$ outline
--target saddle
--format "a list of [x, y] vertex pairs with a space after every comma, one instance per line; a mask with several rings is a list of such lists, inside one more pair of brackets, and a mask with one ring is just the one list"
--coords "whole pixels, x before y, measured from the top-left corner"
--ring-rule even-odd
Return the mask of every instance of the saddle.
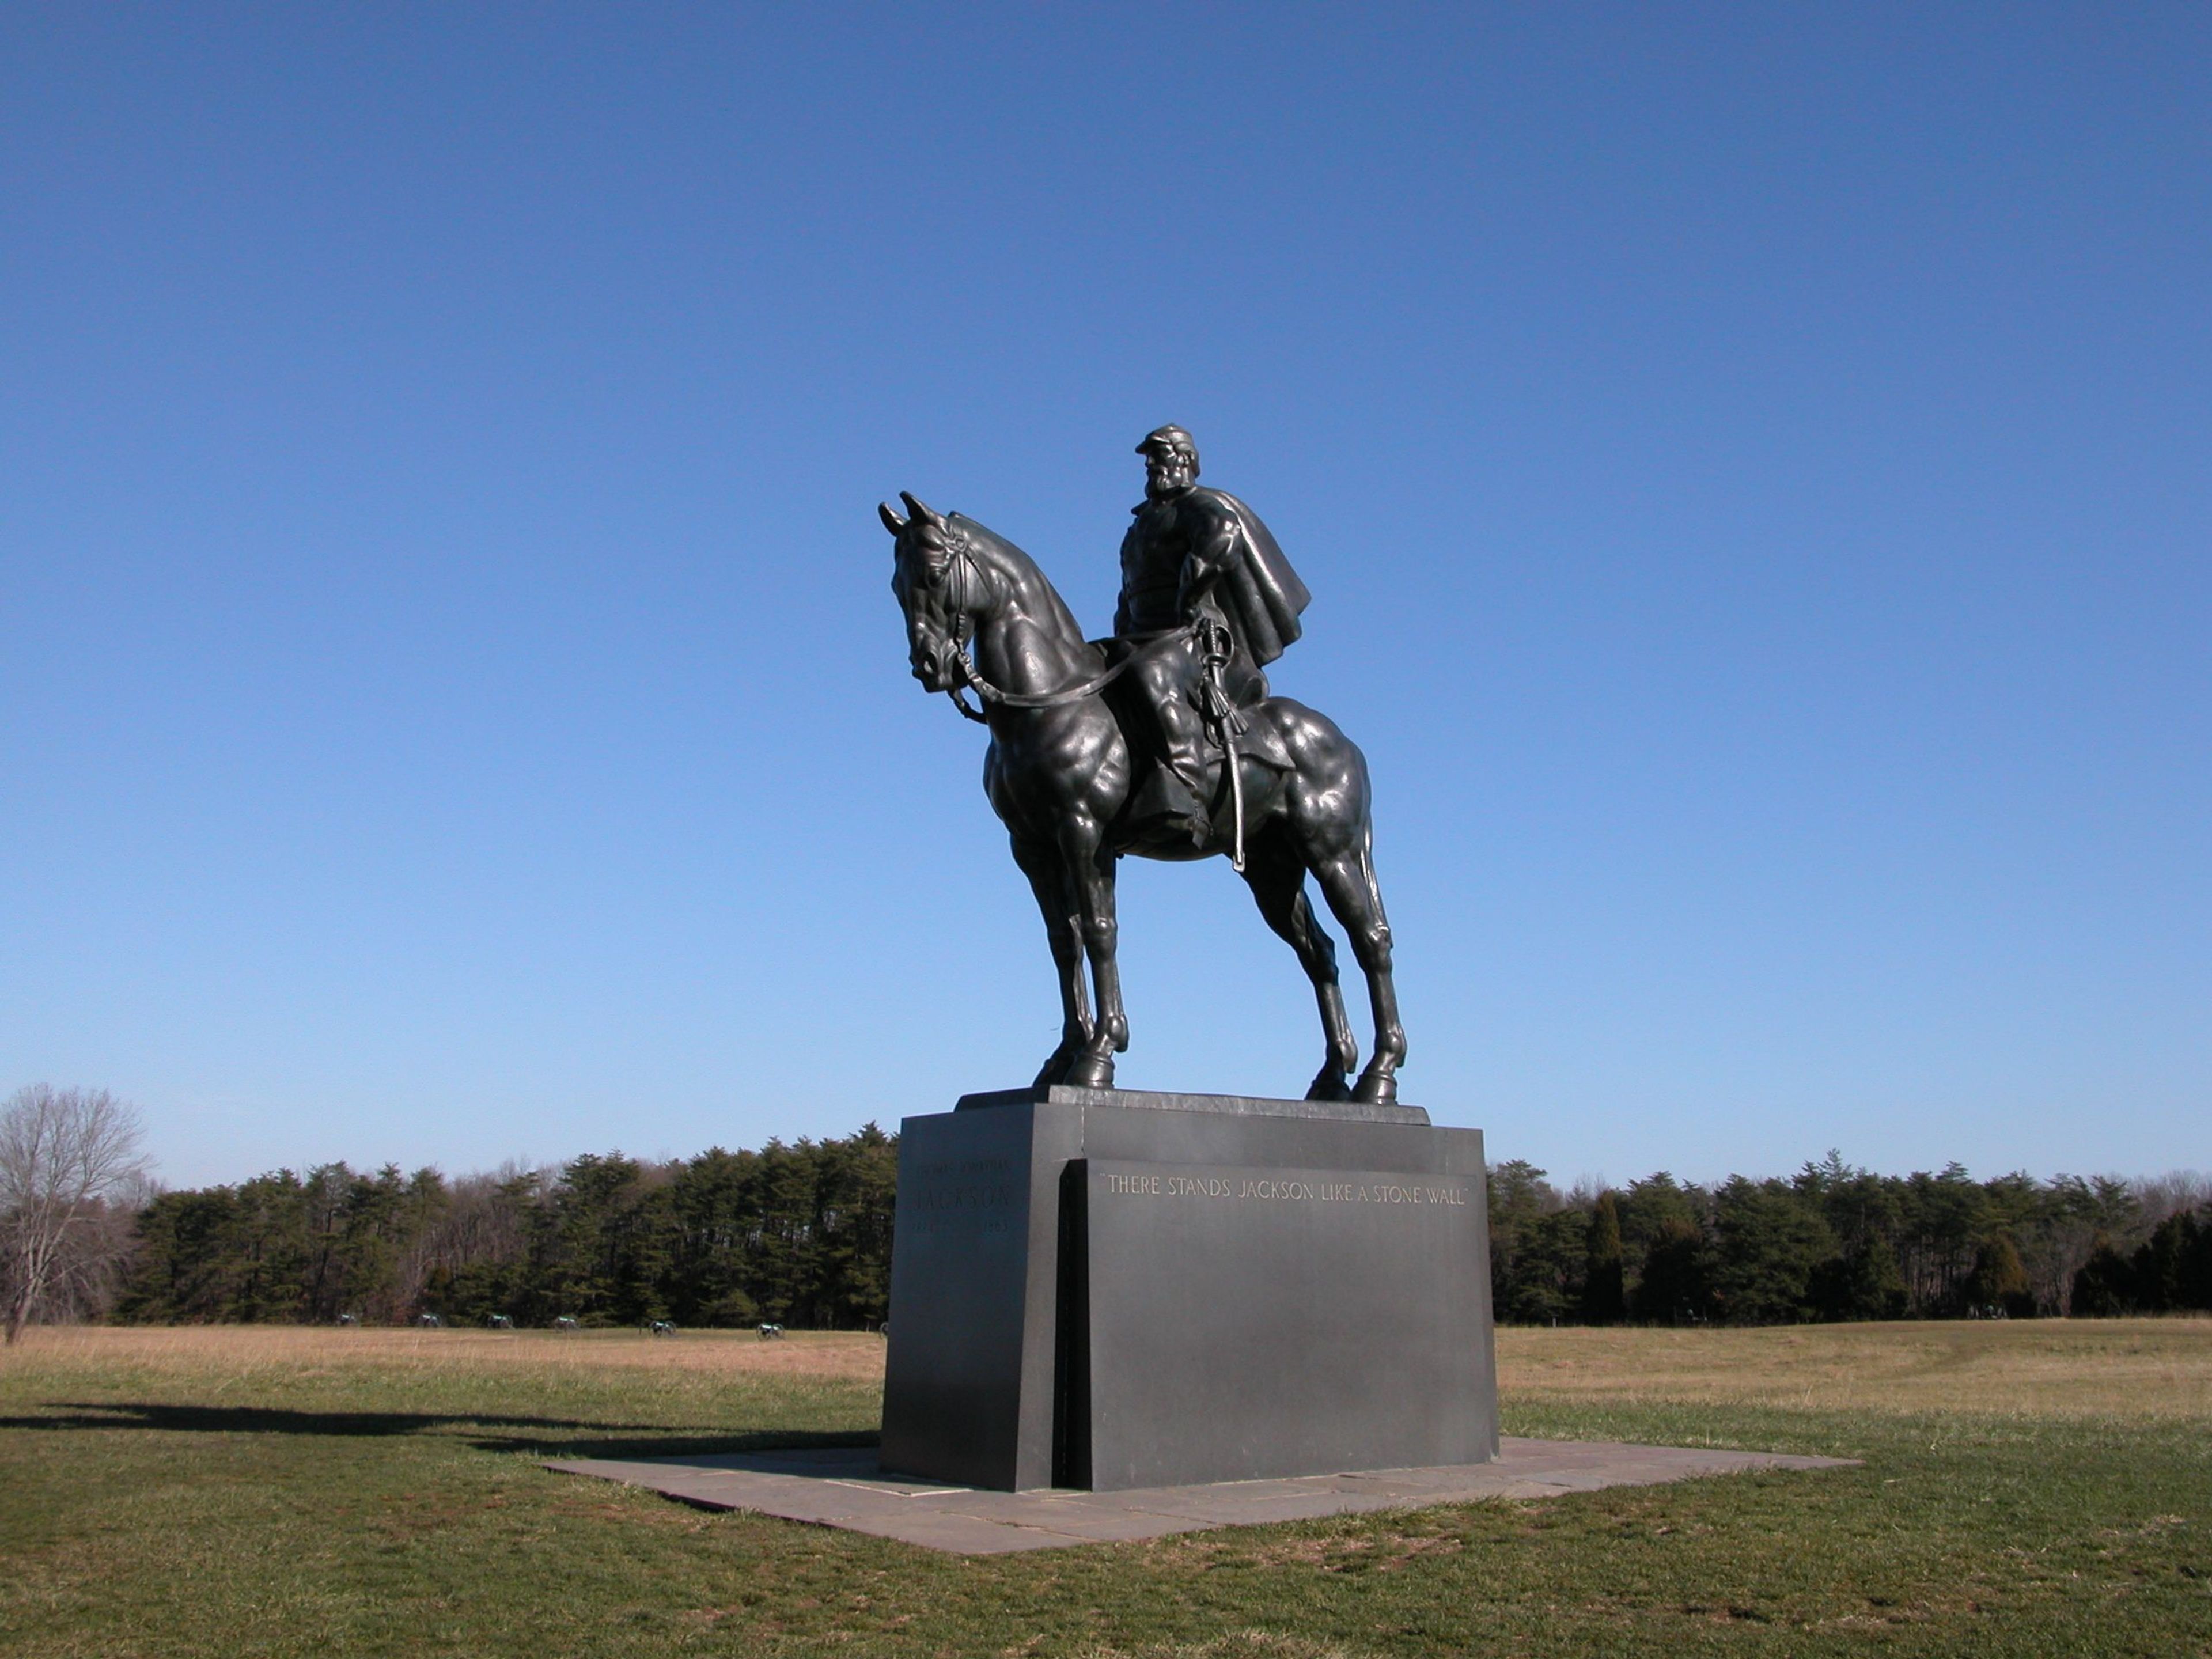
[[[1264, 672], [1241, 659], [1226, 665], [1222, 686], [1230, 706], [1235, 744], [1240, 755], [1281, 773], [1293, 771], [1297, 765], [1273, 721], [1249, 718], [1272, 695]], [[1152, 701], [1151, 688], [1136, 674], [1118, 674], [1103, 696], [1115, 717], [1137, 769], [1135, 785], [1140, 789], [1147, 775], [1162, 763], [1162, 715]], [[1145, 638], [1111, 638], [1093, 641], [1104, 653], [1109, 668], [1117, 669], [1139, 652], [1172, 645], [1178, 635], [1163, 635]], [[1224, 753], [1218, 724], [1202, 720], [1201, 761], [1206, 775], [1202, 793], [1212, 797], [1221, 793], [1219, 769]], [[1172, 692], [1197, 711], [1206, 708], [1200, 663], [1193, 656], [1188, 674], [1180, 675]]]

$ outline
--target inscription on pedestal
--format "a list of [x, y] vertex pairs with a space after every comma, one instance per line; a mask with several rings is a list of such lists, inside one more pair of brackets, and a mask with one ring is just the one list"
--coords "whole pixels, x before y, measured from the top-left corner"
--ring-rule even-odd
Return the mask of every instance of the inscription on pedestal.
[[1487, 1309], [1471, 1280], [1482, 1209], [1469, 1177], [1417, 1172], [1197, 1167], [1092, 1161], [1086, 1188], [1088, 1462], [1086, 1484], [1103, 1489], [1339, 1468], [1477, 1462], [1489, 1455]]
[[1025, 1171], [1017, 1171], [1009, 1159], [1000, 1158], [916, 1160], [913, 1171], [915, 1184], [910, 1194], [902, 1184], [897, 1200], [902, 1214], [901, 1225], [918, 1236], [958, 1232], [1005, 1231], [1012, 1228], [1022, 1204]]
[[1106, 1194], [1243, 1201], [1252, 1200], [1273, 1202], [1420, 1205], [1446, 1207], [1467, 1206], [1469, 1194], [1465, 1183], [1444, 1184], [1409, 1177], [1356, 1181], [1322, 1179], [1318, 1182], [1269, 1176], [1231, 1180], [1214, 1174], [1165, 1173], [1152, 1170], [1146, 1173], [1103, 1175]]

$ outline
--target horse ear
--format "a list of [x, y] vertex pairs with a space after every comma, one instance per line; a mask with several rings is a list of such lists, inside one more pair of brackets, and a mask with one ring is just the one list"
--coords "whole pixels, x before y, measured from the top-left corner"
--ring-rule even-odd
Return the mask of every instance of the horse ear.
[[941, 523], [941, 516], [919, 501], [911, 494], [902, 490], [900, 496], [912, 515], [926, 523]]
[[878, 510], [881, 520], [888, 532], [895, 537], [900, 535], [907, 526], [908, 521], [898, 515], [885, 503], [879, 503]]

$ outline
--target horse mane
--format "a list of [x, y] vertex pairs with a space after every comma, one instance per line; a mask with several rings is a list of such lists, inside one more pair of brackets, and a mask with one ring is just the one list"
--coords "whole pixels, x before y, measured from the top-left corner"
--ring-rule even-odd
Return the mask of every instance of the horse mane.
[[956, 512], [946, 515], [945, 524], [956, 552], [988, 552], [990, 562], [1000, 562], [1013, 566], [1017, 571], [1038, 571], [1034, 561], [1020, 548], [979, 522]]
[[[959, 583], [971, 569], [975, 579], [994, 588], [1009, 579], [1017, 586], [1030, 586], [1048, 598], [1075, 640], [1081, 641], [1082, 632], [1057, 590], [1037, 563], [1024, 550], [979, 522], [956, 512], [945, 515], [945, 525], [951, 536], [953, 554], [947, 580]], [[953, 601], [963, 610], [983, 595], [964, 592], [955, 587]]]

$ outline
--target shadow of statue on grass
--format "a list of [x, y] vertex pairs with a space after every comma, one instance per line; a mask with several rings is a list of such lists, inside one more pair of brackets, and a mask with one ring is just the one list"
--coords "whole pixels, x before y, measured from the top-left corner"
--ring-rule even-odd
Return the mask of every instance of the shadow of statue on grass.
[[42, 1414], [0, 1418], [0, 1429], [59, 1431], [148, 1430], [170, 1432], [346, 1437], [400, 1437], [477, 1430], [463, 1437], [474, 1449], [565, 1456], [637, 1459], [713, 1453], [872, 1446], [878, 1437], [869, 1431], [811, 1431], [774, 1429], [708, 1431], [690, 1427], [477, 1413], [319, 1412], [255, 1407], [225, 1407], [142, 1402], [52, 1401]]

